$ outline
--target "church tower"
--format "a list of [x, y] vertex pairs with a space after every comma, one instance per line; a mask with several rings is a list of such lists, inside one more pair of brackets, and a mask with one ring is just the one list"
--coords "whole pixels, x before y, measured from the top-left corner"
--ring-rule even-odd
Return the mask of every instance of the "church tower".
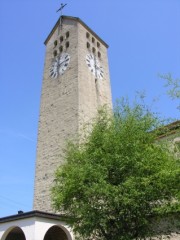
[[107, 51], [108, 45], [82, 21], [78, 18], [66, 16], [61, 16], [45, 41], [46, 48], [46, 52], [43, 81], [42, 89], [40, 113], [38, 136], [37, 153], [34, 196], [34, 209], [47, 212], [53, 212], [51, 205], [50, 194], [50, 189], [53, 183], [54, 173], [58, 166], [63, 163], [63, 150], [67, 141], [74, 138], [80, 131], [85, 124], [95, 117], [98, 108], [103, 105], [107, 105], [111, 109], [112, 105], [108, 62]]

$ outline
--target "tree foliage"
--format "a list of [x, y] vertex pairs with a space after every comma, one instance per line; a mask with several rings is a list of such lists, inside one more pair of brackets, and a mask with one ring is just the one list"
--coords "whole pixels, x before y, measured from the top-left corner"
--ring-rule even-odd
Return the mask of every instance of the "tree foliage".
[[[180, 99], [180, 79], [176, 78], [178, 79], [174, 79], [171, 74], [166, 74], [168, 75], [161, 75], [161, 78], [165, 79], [166, 81], [165, 87], [168, 88], [167, 94], [169, 94], [167, 95], [171, 97], [170, 98], [174, 100], [175, 98], [176, 100]], [[180, 111], [180, 104], [179, 102], [178, 108]]]
[[158, 133], [157, 129], [159, 122], [157, 118], [145, 108], [141, 105], [137, 104], [131, 107], [128, 103], [123, 101], [116, 109], [114, 114], [109, 115], [106, 110], [101, 110], [92, 128], [91, 132], [82, 144], [69, 143], [66, 153], [65, 164], [56, 170], [55, 184], [52, 190], [53, 204], [56, 210], [62, 211], [70, 217], [70, 223], [73, 227], [74, 231], [78, 233], [79, 239], [102, 239], [124, 240], [137, 239], [148, 235], [150, 229], [148, 228], [150, 221], [152, 215], [166, 212], [172, 204], [176, 210], [179, 205], [180, 174], [179, 165], [179, 160], [173, 157], [164, 144], [157, 144], [157, 137]]

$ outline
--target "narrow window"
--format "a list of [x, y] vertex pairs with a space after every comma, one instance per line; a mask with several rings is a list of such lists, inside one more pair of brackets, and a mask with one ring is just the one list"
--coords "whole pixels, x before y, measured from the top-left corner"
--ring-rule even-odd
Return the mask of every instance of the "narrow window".
[[66, 48], [70, 47], [69, 46], [69, 42], [70, 41], [66, 42]]
[[94, 54], [96, 51], [96, 50], [93, 46], [92, 51]]
[[63, 41], [63, 36], [61, 36], [60, 39], [60, 43], [64, 42]]
[[57, 55], [57, 53], [56, 49], [53, 53], [54, 57], [58, 56]]
[[90, 36], [90, 35], [87, 31], [86, 36], [88, 39]]
[[89, 42], [87, 42], [87, 43], [87, 47], [89, 50], [90, 46]]
[[66, 32], [66, 39], [69, 38], [69, 32], [70, 31]]
[[60, 46], [59, 50], [61, 54], [63, 51], [63, 46]]
[[96, 42], [95, 41], [95, 40], [92, 36], [92, 43]]
[[99, 48], [100, 47], [100, 43], [98, 41], [97, 43], [97, 47]]
[[98, 57], [101, 58], [101, 54], [102, 53], [98, 52]]
[[57, 45], [57, 40], [55, 40], [54, 43], [54, 47], [58, 46]]

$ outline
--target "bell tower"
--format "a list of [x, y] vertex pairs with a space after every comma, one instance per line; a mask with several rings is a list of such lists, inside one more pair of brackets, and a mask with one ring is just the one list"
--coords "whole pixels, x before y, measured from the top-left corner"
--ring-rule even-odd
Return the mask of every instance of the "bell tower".
[[58, 166], [63, 164], [63, 150], [67, 141], [74, 138], [81, 130], [85, 123], [91, 121], [95, 116], [99, 107], [105, 105], [112, 109], [112, 105], [108, 62], [107, 51], [108, 45], [79, 18], [67, 16], [61, 16], [45, 41], [46, 51], [43, 80], [40, 111], [38, 137], [36, 167], [34, 197], [34, 209], [49, 212], [53, 212], [51, 205], [50, 193], [50, 189], [53, 183], [54, 173]]

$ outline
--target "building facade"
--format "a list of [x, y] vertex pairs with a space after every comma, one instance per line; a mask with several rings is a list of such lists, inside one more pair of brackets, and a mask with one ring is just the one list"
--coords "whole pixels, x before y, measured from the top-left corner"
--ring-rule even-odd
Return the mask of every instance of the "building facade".
[[34, 210], [53, 212], [51, 205], [50, 193], [50, 189], [53, 183], [55, 171], [59, 165], [63, 164], [63, 151], [68, 140], [77, 139], [86, 123], [91, 121], [95, 117], [99, 107], [105, 105], [109, 108], [112, 108], [111, 92], [108, 63], [107, 51], [108, 45], [82, 21], [79, 18], [64, 16], [60, 18], [45, 41], [46, 51], [41, 101], [39, 124], [35, 181], [34, 202]]
[[[26, 213], [20, 212], [16, 215], [0, 218], [0, 240], [12, 240], [16, 239], [21, 240], [74, 240], [75, 237], [71, 229], [67, 224], [67, 216], [55, 214], [51, 204], [50, 189], [53, 184], [54, 177], [54, 173], [58, 166], [64, 163], [64, 149], [68, 140], [79, 141], [82, 132], [87, 123], [91, 122], [95, 117], [99, 108], [104, 105], [112, 109], [111, 93], [107, 51], [108, 45], [79, 18], [67, 16], [61, 16], [45, 41], [46, 51], [42, 89], [38, 136], [34, 199], [34, 210]], [[177, 227], [179, 218], [174, 215], [160, 220], [155, 219], [153, 223], [154, 227], [154, 236], [150, 239], [163, 239], [180, 240], [180, 229]], [[167, 126], [167, 131], [163, 131], [159, 137], [158, 141], [168, 141], [173, 151], [177, 149], [177, 157], [179, 157], [180, 139], [180, 122], [178, 121]]]

